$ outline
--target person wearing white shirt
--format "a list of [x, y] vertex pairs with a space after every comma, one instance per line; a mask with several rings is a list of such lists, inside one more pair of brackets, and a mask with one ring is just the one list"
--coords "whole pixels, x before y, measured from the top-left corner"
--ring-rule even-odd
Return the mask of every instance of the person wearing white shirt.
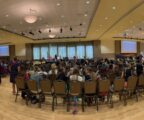
[[58, 72], [56, 64], [53, 63], [51, 66], [51, 69], [48, 73], [49, 75], [54, 74], [58, 75], [57, 74]]
[[70, 75], [70, 81], [75, 81], [84, 82], [83, 76], [82, 78], [79, 74], [79, 73], [78, 69], [74, 69], [73, 73], [74, 74]]

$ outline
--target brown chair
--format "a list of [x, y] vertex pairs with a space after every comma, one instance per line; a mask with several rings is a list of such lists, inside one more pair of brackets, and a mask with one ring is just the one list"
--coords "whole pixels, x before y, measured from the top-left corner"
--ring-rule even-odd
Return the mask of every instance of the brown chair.
[[138, 86], [144, 87], [144, 74], [141, 74], [138, 79]]
[[82, 101], [83, 105], [82, 103], [83, 111], [84, 113], [85, 108], [84, 110], [85, 104], [85, 99], [89, 98], [87, 99], [93, 99], [94, 98], [97, 108], [98, 111], [98, 100], [96, 92], [97, 88], [97, 82], [95, 81], [86, 81], [84, 84], [84, 89], [83, 100], [82, 98], [83, 102]]
[[140, 96], [143, 91], [144, 93], [144, 74], [141, 74], [138, 78], [137, 90], [139, 94]]
[[[52, 99], [53, 97], [52, 102], [52, 111], [56, 110], [55, 109], [55, 104], [57, 105], [57, 101], [57, 97], [60, 97], [64, 99], [65, 98], [67, 98], [67, 94], [66, 85], [64, 81], [54, 81], [53, 85], [54, 89], [54, 91], [52, 95]], [[68, 108], [67, 109], [68, 111]], [[56, 103], [55, 103], [55, 102], [56, 102]]]
[[44, 100], [45, 99], [45, 95], [50, 95], [50, 97], [52, 93], [50, 92], [52, 92], [51, 89], [51, 84], [50, 80], [40, 80], [40, 87], [41, 91], [40, 98], [40, 108], [41, 106], [41, 102], [42, 96]]
[[[71, 109], [69, 109], [71, 104], [70, 103], [70, 98], [79, 97], [83, 98], [82, 97], [82, 83], [77, 81], [71, 81], [69, 84], [68, 98], [68, 111]], [[84, 111], [83, 108], [83, 103], [82, 103], [81, 102], [82, 107], [82, 111]], [[82, 101], [83, 102], [83, 99]]]
[[[34, 95], [38, 97], [38, 99], [39, 105], [38, 103], [39, 107], [41, 107], [40, 96], [40, 92], [38, 88], [37, 84], [35, 80], [28, 80], [27, 83], [28, 88], [31, 93], [31, 95]], [[27, 101], [27, 106], [28, 104], [28, 99]]]
[[57, 76], [56, 74], [53, 74], [49, 75], [49, 78], [51, 82], [51, 88], [53, 86], [53, 82], [56, 80]]
[[[111, 107], [113, 107], [112, 94], [112, 92], [110, 90], [110, 80], [99, 80], [99, 92], [98, 93], [100, 97], [103, 92], [105, 97], [106, 95], [107, 97], [107, 102], [110, 103]], [[100, 108], [97, 106], [98, 107], [97, 110]]]
[[130, 76], [128, 79], [127, 86], [125, 90], [126, 97], [125, 104], [126, 106], [127, 104], [127, 99], [128, 95], [130, 97], [133, 95], [135, 95], [136, 99], [137, 102], [138, 100], [138, 93], [136, 87], [137, 82], [138, 80], [137, 76]]
[[114, 80], [114, 93], [112, 94], [117, 94], [118, 92], [119, 96], [119, 100], [121, 100], [122, 95], [124, 98], [124, 103], [125, 101], [125, 97], [126, 97], [124, 93], [124, 79], [120, 78], [121, 79]]
[[25, 87], [25, 83], [23, 77], [17, 77], [16, 80], [16, 84], [17, 90], [16, 94], [15, 103], [17, 101], [17, 97], [18, 97], [20, 90], [22, 92], [26, 90]]

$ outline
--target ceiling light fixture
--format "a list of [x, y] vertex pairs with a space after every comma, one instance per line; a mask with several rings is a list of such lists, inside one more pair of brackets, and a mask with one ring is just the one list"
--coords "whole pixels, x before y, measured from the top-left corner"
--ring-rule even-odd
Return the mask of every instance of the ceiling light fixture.
[[85, 14], [83, 15], [86, 17], [89, 15]]
[[49, 38], [53, 38], [57, 35], [52, 34], [51, 35], [50, 33]]
[[62, 4], [58, 3], [57, 2], [57, 6], [60, 6]]
[[133, 23], [132, 19], [130, 22], [131, 23]]
[[105, 17], [105, 20], [109, 19], [107, 18], [109, 17]]
[[66, 16], [62, 15], [61, 14], [61, 18], [64, 18]]
[[86, 1], [86, 4], [90, 4], [90, 1]]
[[3, 26], [1, 27], [5, 29], [6, 27], [7, 26]]
[[113, 6], [112, 9], [115, 10], [116, 10], [116, 6]]
[[23, 23], [21, 20], [20, 22], [21, 26]]
[[5, 17], [9, 17], [8, 13], [6, 16], [5, 14]]
[[36, 11], [31, 9], [30, 10], [29, 12], [31, 12], [27, 15], [26, 15], [24, 19], [26, 22], [31, 24], [36, 22], [37, 20]]

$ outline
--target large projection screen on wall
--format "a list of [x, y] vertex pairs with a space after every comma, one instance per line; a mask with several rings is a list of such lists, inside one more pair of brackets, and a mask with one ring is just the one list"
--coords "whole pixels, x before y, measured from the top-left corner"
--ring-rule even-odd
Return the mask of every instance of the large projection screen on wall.
[[121, 43], [121, 53], [137, 53], [137, 42], [135, 41], [126, 40], [122, 40]]
[[0, 44], [0, 57], [9, 56], [9, 46], [1, 46]]

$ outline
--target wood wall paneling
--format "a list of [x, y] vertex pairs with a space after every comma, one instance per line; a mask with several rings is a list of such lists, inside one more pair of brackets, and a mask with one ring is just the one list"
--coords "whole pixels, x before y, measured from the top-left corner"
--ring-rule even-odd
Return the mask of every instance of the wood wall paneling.
[[95, 40], [93, 43], [94, 54], [94, 58], [100, 58], [101, 56], [101, 41], [99, 40]]
[[120, 40], [116, 40], [115, 43], [115, 54], [120, 54], [121, 52], [121, 41]]
[[15, 56], [15, 45], [9, 45], [9, 50], [10, 60], [12, 60]]
[[33, 58], [33, 51], [32, 48], [33, 50], [33, 45], [31, 44], [26, 44], [26, 59], [28, 60], [32, 60]]

